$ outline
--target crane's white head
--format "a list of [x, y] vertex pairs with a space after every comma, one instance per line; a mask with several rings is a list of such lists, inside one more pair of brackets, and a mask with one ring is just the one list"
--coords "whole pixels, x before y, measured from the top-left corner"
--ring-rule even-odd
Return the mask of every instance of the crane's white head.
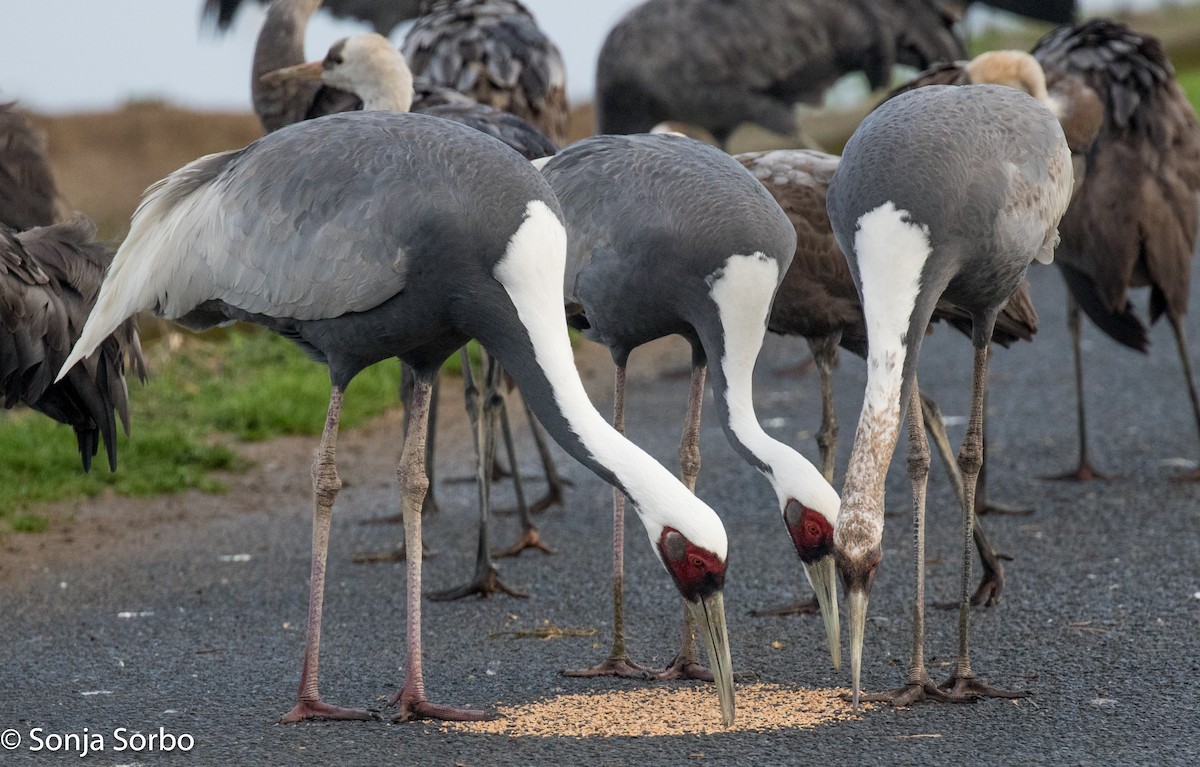
[[371, 33], [343, 38], [332, 45], [324, 60], [306, 63], [268, 73], [261, 78], [264, 83], [277, 85], [287, 81], [320, 81], [326, 85], [353, 93], [362, 99], [364, 111], [407, 111], [411, 108], [414, 91], [412, 74], [402, 54], [382, 35]]

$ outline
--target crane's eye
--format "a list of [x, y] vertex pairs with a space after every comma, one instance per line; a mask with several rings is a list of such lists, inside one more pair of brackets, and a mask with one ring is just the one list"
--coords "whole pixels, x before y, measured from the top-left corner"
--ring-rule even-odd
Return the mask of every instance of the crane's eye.
[[689, 564], [693, 567], [699, 569], [703, 569], [705, 565], [704, 560], [700, 557], [694, 554], [689, 556]]

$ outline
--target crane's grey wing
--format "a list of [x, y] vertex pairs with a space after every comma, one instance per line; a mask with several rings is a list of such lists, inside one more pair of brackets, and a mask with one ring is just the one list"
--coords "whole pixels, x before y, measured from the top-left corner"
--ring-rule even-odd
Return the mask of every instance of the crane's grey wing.
[[472, 101], [466, 103], [445, 103], [419, 109], [422, 113], [461, 123], [499, 139], [530, 161], [555, 154], [559, 148], [544, 133], [514, 114]]
[[448, 87], [436, 84], [423, 77], [413, 77], [413, 99], [410, 111], [423, 112], [431, 108], [447, 104], [474, 104], [479, 103], [467, 95]]
[[1158, 40], [1111, 21], [1098, 19], [1050, 31], [1032, 51], [1049, 73], [1062, 72], [1076, 76], [1098, 94], [1104, 106], [1104, 121], [1087, 156], [1087, 176], [1061, 226], [1060, 258], [1070, 289], [1092, 320], [1116, 340], [1136, 348], [1145, 348], [1145, 331], [1129, 305], [1128, 286], [1151, 285], [1150, 321], [1166, 312], [1178, 317], [1186, 311], [1190, 282], [1190, 268], [1200, 216], [1197, 199], [1200, 188], [1200, 131], [1195, 113], [1175, 78], [1173, 69]]
[[54, 375], [77, 338], [95, 299], [103, 274], [112, 257], [111, 251], [93, 242], [95, 226], [84, 217], [57, 225], [37, 228], [16, 235], [0, 227], [0, 373], [0, 390], [6, 408], [20, 402], [74, 427], [85, 471], [103, 440], [111, 469], [116, 467], [116, 413], [128, 434], [129, 416], [125, 371], [127, 360], [144, 380], [145, 370], [134, 318], [123, 323], [100, 345], [99, 351], [73, 370], [65, 379], [53, 384]]
[[471, 96], [477, 101], [520, 116], [559, 143], [566, 138], [568, 118], [565, 68], [559, 49], [538, 26], [530, 12], [516, 0], [447, 0], [434, 4], [410, 29], [401, 47], [414, 75]]
[[60, 202], [56, 185], [46, 157], [44, 139], [16, 109], [15, 103], [0, 104], [0, 222], [19, 230], [54, 223]]

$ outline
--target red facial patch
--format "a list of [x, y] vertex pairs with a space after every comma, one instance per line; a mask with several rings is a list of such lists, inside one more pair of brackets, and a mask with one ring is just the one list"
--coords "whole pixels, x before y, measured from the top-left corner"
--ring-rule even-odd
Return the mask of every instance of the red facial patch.
[[789, 499], [784, 511], [784, 520], [797, 552], [804, 564], [812, 564], [833, 552], [833, 527], [823, 515], [793, 499]]
[[678, 589], [685, 598], [693, 602], [699, 601], [722, 589], [725, 577], [726, 565], [717, 555], [688, 541], [679, 531], [668, 527], [663, 530], [658, 545], [662, 560], [671, 574]]

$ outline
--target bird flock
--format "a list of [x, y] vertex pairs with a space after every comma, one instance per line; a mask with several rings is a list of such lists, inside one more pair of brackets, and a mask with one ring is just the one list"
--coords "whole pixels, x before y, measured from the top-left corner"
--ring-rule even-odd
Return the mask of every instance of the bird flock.
[[[613, 487], [613, 637], [608, 656], [566, 675], [713, 681], [726, 726], [736, 719], [736, 689], [723, 599], [728, 563], [739, 558], [717, 512], [694, 493], [701, 464], [699, 424], [707, 384], [726, 439], [773, 489], [779, 516], [815, 598], [784, 610], [821, 613], [832, 664], [842, 666], [838, 582], [847, 619], [852, 703], [956, 702], [1027, 694], [984, 681], [970, 662], [970, 607], [1000, 600], [1005, 572], [975, 517], [1003, 506], [985, 497], [985, 402], [991, 346], [1034, 341], [1038, 321], [1024, 278], [1032, 262], [1057, 264], [1068, 288], [1078, 396], [1079, 466], [1063, 478], [1099, 478], [1088, 455], [1079, 329], [1083, 314], [1118, 343], [1145, 352], [1147, 323], [1136, 314], [1129, 289], [1149, 286], [1149, 324], [1165, 314], [1176, 337], [1198, 428], [1200, 411], [1183, 329], [1200, 209], [1200, 125], [1159, 42], [1114, 21], [1095, 19], [1055, 27], [1029, 51], [989, 52], [967, 61], [953, 8], [931, 0], [645, 0], [610, 30], [598, 58], [595, 135], [569, 143], [566, 73], [559, 50], [518, 0], [326, 1], [329, 12], [364, 19], [377, 31], [338, 41], [320, 61], [304, 62], [304, 30], [322, 0], [272, 0], [252, 56], [251, 100], [266, 135], [243, 148], [201, 157], [149, 187], [116, 254], [95, 241], [95, 227], [57, 193], [40, 138], [12, 104], [0, 106], [0, 381], [5, 406], [26, 405], [74, 428], [85, 471], [102, 445], [115, 472], [117, 421], [130, 430], [126, 371], [146, 376], [135, 318], [148, 311], [196, 331], [235, 321], [258, 324], [291, 340], [330, 372], [330, 405], [313, 468], [313, 534], [306, 639], [296, 700], [281, 721], [377, 718], [377, 712], [326, 703], [319, 690], [320, 636], [332, 512], [341, 486], [335, 454], [345, 388], [366, 366], [395, 357], [406, 367], [405, 434], [397, 472], [402, 495], [408, 627], [403, 682], [391, 700], [396, 719], [473, 720], [489, 713], [435, 702], [426, 689], [422, 660], [422, 516], [430, 510], [436, 385], [442, 362], [476, 338], [488, 360], [482, 392], [463, 352], [480, 487], [480, 545], [474, 580], [450, 596], [502, 592], [487, 543], [489, 492], [498, 428], [519, 481], [504, 404], [509, 383], [518, 388], [533, 427]], [[860, 683], [869, 598], [882, 557], [885, 476], [903, 436], [912, 491], [913, 575], [912, 645], [907, 674], [895, 690], [864, 693]], [[963, 541], [957, 657], [949, 680], [933, 681], [924, 663], [924, 537], [931, 436], [958, 493]], [[672, 334], [689, 342], [693, 365], [677, 476], [624, 436], [625, 367], [634, 348]], [[767, 331], [806, 338], [820, 377], [819, 467], [763, 429], [755, 413], [752, 373]], [[644, 667], [629, 656], [623, 635], [624, 509], [629, 503], [683, 602], [681, 648], [666, 669]], [[840, 157], [809, 148], [726, 154], [731, 133], [747, 122], [801, 141], [794, 106], [818, 103], [839, 76], [860, 71], [875, 90], [892, 86], [897, 64], [922, 71], [889, 93], [855, 130]], [[972, 339], [972, 388], [966, 434], [956, 457], [935, 404], [918, 383], [919, 350], [932, 323], [947, 323]], [[834, 370], [841, 347], [866, 361], [867, 381], [842, 483], [835, 486]], [[612, 422], [595, 411], [574, 365], [568, 327], [609, 349], [616, 369]], [[233, 22], [241, 0], [205, 0], [203, 14], [223, 28]], [[1066, 22], [1073, 3], [1005, 4]], [[716, 147], [663, 129], [664, 123], [693, 126], [712, 136]], [[545, 548], [526, 507], [523, 547]], [[972, 589], [972, 545], [980, 551], [984, 580]], [[410, 19], [413, 23], [399, 48], [383, 36]]]

